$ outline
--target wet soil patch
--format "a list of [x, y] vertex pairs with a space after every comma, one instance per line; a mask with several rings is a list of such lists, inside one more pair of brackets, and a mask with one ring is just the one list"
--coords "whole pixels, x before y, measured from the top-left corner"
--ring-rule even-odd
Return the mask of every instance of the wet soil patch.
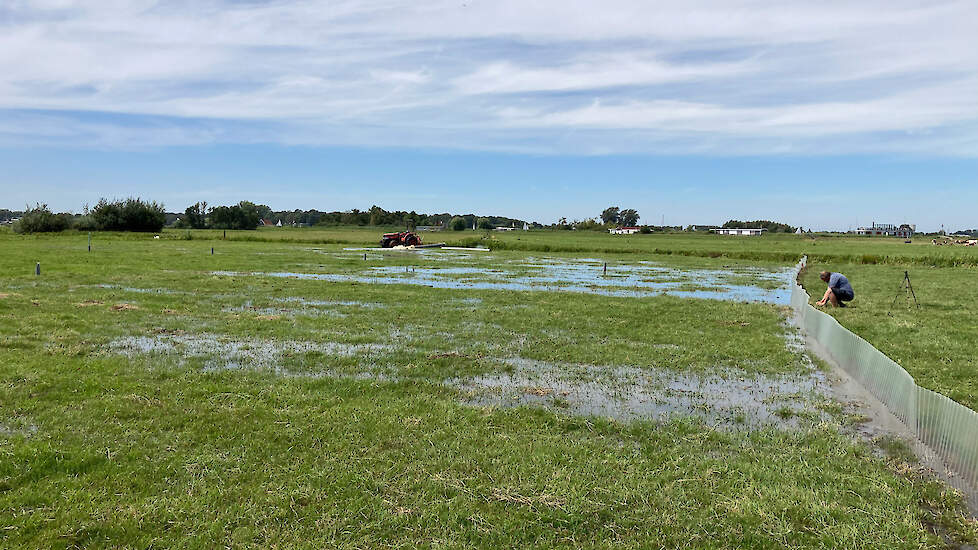
[[730, 428], [753, 428], [767, 425], [796, 426], [801, 419], [818, 420], [829, 416], [816, 407], [829, 397], [830, 388], [822, 372], [817, 370], [804, 374], [769, 376], [730, 370], [704, 375], [661, 369], [543, 362], [519, 357], [499, 359], [500, 371], [474, 377], [449, 379], [446, 383], [461, 390], [465, 404], [502, 407], [538, 406], [577, 415], [607, 417], [625, 421], [640, 419], [665, 420], [674, 416], [696, 416], [717, 427]]

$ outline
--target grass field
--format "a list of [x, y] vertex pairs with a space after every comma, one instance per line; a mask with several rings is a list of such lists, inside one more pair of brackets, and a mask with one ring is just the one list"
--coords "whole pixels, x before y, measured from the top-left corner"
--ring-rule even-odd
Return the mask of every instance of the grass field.
[[[467, 547], [926, 548], [978, 542], [978, 527], [966, 518], [958, 495], [913, 469], [898, 442], [867, 442], [852, 434], [857, 411], [830, 398], [818, 367], [791, 343], [783, 306], [729, 297], [777, 297], [784, 265], [776, 256], [818, 245], [828, 258], [867, 254], [927, 258], [931, 248], [883, 243], [825, 239], [811, 245], [797, 237], [734, 241], [703, 237], [640, 236], [648, 241], [576, 234], [557, 243], [580, 252], [546, 252], [558, 235], [546, 232], [498, 236], [504, 250], [486, 253], [382, 253], [344, 250], [343, 245], [374, 244], [376, 229], [255, 231], [242, 234], [167, 232], [157, 241], [150, 236], [96, 235], [93, 253], [86, 252], [86, 235], [0, 236], [0, 511], [0, 547]], [[900, 266], [857, 264], [839, 270], [851, 275], [859, 297], [842, 322], [868, 332], [878, 299], [899, 282]], [[948, 322], [957, 302], [924, 302], [934, 324]], [[973, 269], [930, 269], [942, 284], [953, 284]], [[933, 378], [935, 384], [967, 379], [967, 363]], [[886, 320], [896, 327], [911, 321], [906, 311]], [[954, 361], [967, 352], [964, 343], [946, 353]], [[664, 247], [693, 254], [654, 255]], [[877, 336], [896, 345], [900, 341], [882, 330]], [[947, 257], [971, 259], [954, 249]]]
[[[888, 264], [948, 267], [963, 266], [978, 267], [978, 247], [950, 246], [933, 246], [927, 237], [917, 237], [908, 245], [902, 239], [847, 236], [828, 234], [801, 235], [771, 234], [756, 238], [734, 238], [709, 234], [682, 233], [678, 234], [661, 233], [611, 236], [604, 232], [536, 230], [507, 232], [455, 231], [421, 233], [426, 242], [446, 242], [450, 244], [485, 245], [492, 248], [527, 251], [622, 254], [652, 254], [712, 257], [793, 264], [801, 255], [808, 255], [812, 260], [864, 264]], [[263, 228], [256, 231], [193, 231], [194, 238], [220, 238], [225, 235], [232, 240], [361, 245], [376, 246], [381, 232], [404, 230], [396, 227], [339, 227], [335, 228]], [[168, 238], [187, 238], [187, 230], [167, 230], [163, 235]]]

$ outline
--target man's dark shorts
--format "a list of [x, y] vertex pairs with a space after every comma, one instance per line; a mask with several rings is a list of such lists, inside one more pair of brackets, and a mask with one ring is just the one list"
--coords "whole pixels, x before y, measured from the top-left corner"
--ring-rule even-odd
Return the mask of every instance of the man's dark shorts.
[[853, 300], [854, 296], [854, 293], [845, 290], [839, 289], [833, 289], [833, 292], [838, 300], [841, 302], [845, 302]]

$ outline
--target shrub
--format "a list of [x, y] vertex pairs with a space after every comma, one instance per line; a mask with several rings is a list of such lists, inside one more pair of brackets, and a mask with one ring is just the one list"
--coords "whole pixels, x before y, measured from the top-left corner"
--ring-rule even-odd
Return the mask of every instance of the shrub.
[[219, 206], [210, 210], [209, 215], [209, 227], [216, 229], [249, 230], [257, 229], [260, 217], [257, 207], [252, 203], [245, 201], [241, 201], [238, 205], [228, 206]]
[[58, 232], [63, 231], [69, 228], [71, 216], [70, 214], [53, 214], [46, 204], [36, 204], [34, 208], [28, 207], [19, 221], [14, 224], [13, 230], [18, 233]]
[[450, 229], [457, 231], [461, 231], [466, 229], [467, 225], [465, 219], [459, 216], [454, 216], [451, 220], [449, 224]]
[[123, 231], [159, 232], [167, 221], [163, 205], [155, 202], [130, 197], [124, 201], [110, 202], [103, 198], [90, 213], [98, 230]]
[[73, 224], [73, 228], [79, 231], [93, 231], [98, 229], [97, 225], [94, 219], [91, 215], [87, 214], [79, 217], [75, 219]]

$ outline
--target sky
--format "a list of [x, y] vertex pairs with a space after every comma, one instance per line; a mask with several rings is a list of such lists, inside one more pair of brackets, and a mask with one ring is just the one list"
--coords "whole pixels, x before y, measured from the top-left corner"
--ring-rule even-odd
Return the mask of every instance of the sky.
[[4, 0], [0, 5], [0, 208], [42, 202], [57, 210], [78, 211], [102, 197], [142, 196], [178, 211], [199, 200], [222, 205], [250, 199], [278, 210], [370, 208], [505, 215], [539, 221], [589, 218], [611, 205], [637, 209], [647, 224], [718, 224], [728, 219], [770, 219], [817, 229], [843, 230], [873, 222], [914, 223], [924, 230], [978, 228], [978, 2], [736, 0], [577, 2], [573, 1], [241, 0]]

